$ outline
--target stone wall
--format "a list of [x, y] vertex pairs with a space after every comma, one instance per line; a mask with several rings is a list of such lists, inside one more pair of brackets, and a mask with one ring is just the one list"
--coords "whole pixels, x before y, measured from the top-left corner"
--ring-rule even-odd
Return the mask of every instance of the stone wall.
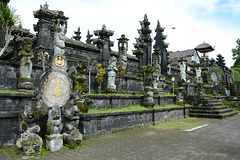
[[188, 116], [189, 108], [191, 107], [181, 107], [177, 108], [164, 109], [152, 110], [135, 111], [123, 112], [110, 113], [92, 114], [85, 114], [81, 115], [80, 119], [79, 128], [80, 131], [86, 139], [87, 138], [98, 137], [99, 135], [106, 134], [111, 134], [111, 133], [131, 128], [135, 128], [140, 126], [144, 126], [161, 122], [171, 119], [178, 118], [186, 117]]
[[[108, 109], [110, 108], [117, 109], [133, 105], [141, 105], [142, 103], [142, 96], [121, 96], [95, 95], [90, 95], [88, 96], [92, 101], [91, 105], [90, 103], [90, 108], [93, 109], [99, 109], [103, 108]], [[154, 96], [154, 99], [155, 105], [165, 105], [176, 104], [176, 96]]]
[[22, 120], [21, 119], [21, 114], [20, 114], [23, 110], [25, 105], [29, 105], [33, 106], [35, 103], [33, 99], [31, 94], [14, 94], [4, 93], [0, 93], [0, 141], [0, 146], [7, 146], [14, 145], [16, 140], [20, 137], [20, 125]]
[[[19, 62], [15, 61], [4, 61], [0, 60], [0, 90], [18, 90], [18, 86], [19, 72]], [[36, 90], [40, 83], [40, 76], [42, 75], [43, 71], [42, 72], [42, 67], [38, 65], [35, 65], [33, 66], [32, 75], [34, 85], [33, 85]]]

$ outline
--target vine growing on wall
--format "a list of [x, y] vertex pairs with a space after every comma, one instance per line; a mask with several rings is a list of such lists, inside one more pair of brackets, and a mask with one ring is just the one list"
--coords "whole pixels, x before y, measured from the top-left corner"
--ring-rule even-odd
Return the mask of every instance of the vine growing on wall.
[[116, 72], [116, 78], [119, 83], [118, 86], [118, 91], [120, 91], [122, 84], [123, 80], [126, 76], [126, 74], [127, 76], [126, 71], [122, 70], [120, 65], [116, 65], [116, 66], [118, 70]]
[[154, 68], [149, 64], [146, 66], [142, 66], [143, 70], [143, 77], [152, 77], [153, 72], [157, 69], [155, 68]]

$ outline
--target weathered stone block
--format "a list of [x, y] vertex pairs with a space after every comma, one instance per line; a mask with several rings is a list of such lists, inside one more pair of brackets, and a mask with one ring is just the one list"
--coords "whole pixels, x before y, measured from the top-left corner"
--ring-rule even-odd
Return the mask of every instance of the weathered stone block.
[[63, 135], [59, 134], [54, 134], [50, 135], [46, 135], [46, 148], [50, 150], [52, 152], [54, 152], [62, 150], [63, 146]]

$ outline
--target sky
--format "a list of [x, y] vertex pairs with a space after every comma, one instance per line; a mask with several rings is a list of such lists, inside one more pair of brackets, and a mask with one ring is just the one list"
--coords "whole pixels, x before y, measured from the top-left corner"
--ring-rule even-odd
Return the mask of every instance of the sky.
[[[37, 24], [37, 19], [34, 18], [33, 11], [40, 9], [40, 5], [44, 5], [47, 1], [50, 10], [60, 10], [64, 12], [65, 16], [69, 17], [68, 24], [68, 29], [66, 37], [71, 38], [76, 30], [80, 27], [81, 35], [81, 41], [85, 42], [88, 29], [92, 35], [93, 31], [101, 29], [103, 24], [105, 24], [107, 29], [114, 31], [114, 35], [110, 38], [114, 43], [112, 50], [118, 51], [117, 40], [124, 33], [129, 40], [129, 45], [128, 54], [132, 54], [132, 50], [134, 50], [133, 43], [137, 43], [135, 39], [139, 37], [137, 30], [141, 28], [139, 21], [143, 20], [145, 13], [151, 23], [149, 28], [152, 30], [151, 37], [155, 38], [155, 31], [157, 24], [157, 20], [159, 20], [162, 27], [165, 27], [164, 35], [167, 35], [166, 43], [169, 43], [168, 51], [180, 51], [189, 49], [193, 49], [200, 44], [204, 42], [209, 44], [215, 48], [215, 51], [209, 53], [209, 57], [215, 59], [219, 53], [223, 55], [227, 66], [230, 67], [233, 65], [232, 54], [231, 50], [236, 47], [236, 41], [240, 36], [240, 0], [10, 0], [9, 5], [13, 7], [18, 11], [15, 12], [21, 16], [23, 28], [28, 29], [33, 33], [33, 24]], [[172, 29], [173, 25], [176, 29]], [[155, 41], [153, 41], [154, 46]]]

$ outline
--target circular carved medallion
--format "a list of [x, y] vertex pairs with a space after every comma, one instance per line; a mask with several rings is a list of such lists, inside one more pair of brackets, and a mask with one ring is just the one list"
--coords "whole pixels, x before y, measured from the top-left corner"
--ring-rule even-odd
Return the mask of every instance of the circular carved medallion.
[[59, 67], [63, 67], [65, 63], [65, 62], [64, 58], [60, 56], [56, 56], [55, 59], [55, 65]]
[[57, 107], [62, 107], [68, 101], [70, 97], [71, 87], [72, 87], [71, 82], [68, 77], [64, 74], [60, 72], [51, 72], [45, 79], [43, 83], [43, 99], [45, 103], [48, 107], [59, 106]]

